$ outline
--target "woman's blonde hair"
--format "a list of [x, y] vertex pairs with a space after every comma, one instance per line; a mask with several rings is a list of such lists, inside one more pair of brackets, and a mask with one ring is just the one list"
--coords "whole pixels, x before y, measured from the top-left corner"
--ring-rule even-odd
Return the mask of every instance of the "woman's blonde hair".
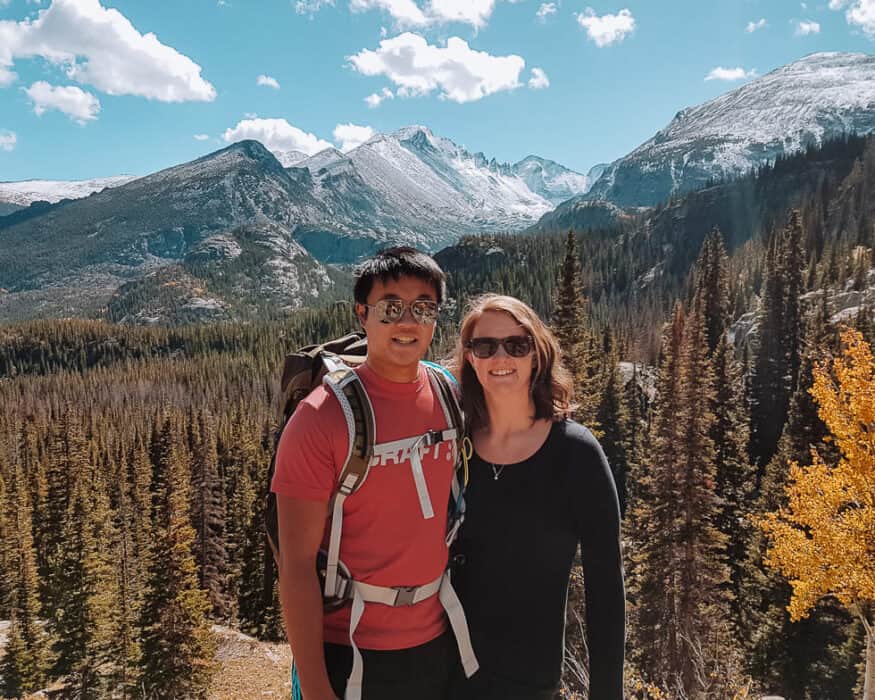
[[460, 379], [463, 405], [468, 432], [472, 432], [489, 424], [489, 418], [482, 387], [466, 355], [468, 351], [466, 345], [471, 339], [477, 321], [487, 312], [499, 312], [508, 314], [532, 337], [534, 345], [534, 357], [530, 388], [535, 410], [534, 419], [549, 419], [555, 421], [565, 418], [572, 410], [573, 381], [570, 372], [562, 365], [560, 350], [556, 338], [531, 307], [514, 297], [489, 293], [475, 298], [469, 304], [467, 312], [461, 324], [459, 338], [450, 363], [452, 371]]

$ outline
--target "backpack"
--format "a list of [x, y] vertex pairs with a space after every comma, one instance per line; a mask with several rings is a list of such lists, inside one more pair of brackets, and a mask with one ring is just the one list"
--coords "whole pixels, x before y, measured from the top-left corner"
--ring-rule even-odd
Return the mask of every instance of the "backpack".
[[[279, 543], [276, 495], [269, 491], [276, 465], [277, 449], [282, 431], [302, 399], [321, 383], [336, 397], [346, 418], [349, 435], [349, 451], [328, 509], [331, 523], [328, 551], [319, 551], [317, 567], [325, 610], [332, 610], [352, 602], [350, 641], [353, 652], [353, 668], [347, 684], [346, 700], [357, 700], [361, 697], [362, 659], [353, 637], [365, 603], [376, 603], [392, 606], [414, 605], [437, 594], [446, 612], [457, 641], [465, 673], [470, 676], [477, 670], [478, 664], [472, 648], [463, 610], [446, 572], [426, 585], [385, 587], [355, 581], [339, 558], [343, 516], [343, 502], [361, 486], [367, 477], [372, 457], [384, 450], [408, 449], [423, 518], [435, 517], [419, 456], [419, 450], [447, 440], [454, 443], [456, 460], [448, 510], [446, 545], [450, 547], [464, 518], [464, 488], [467, 481], [467, 456], [464, 445], [463, 416], [451, 375], [438, 365], [424, 362], [433, 391], [440, 402], [448, 428], [385, 444], [377, 444], [374, 412], [364, 386], [352, 368], [364, 362], [367, 352], [367, 342], [363, 334], [354, 333], [323, 344], [307, 346], [286, 357], [281, 384], [284, 401], [282, 424], [277, 434], [268, 475], [265, 515], [265, 528], [268, 542], [278, 567], [279, 563]], [[459, 479], [459, 461], [463, 464], [463, 476]]]

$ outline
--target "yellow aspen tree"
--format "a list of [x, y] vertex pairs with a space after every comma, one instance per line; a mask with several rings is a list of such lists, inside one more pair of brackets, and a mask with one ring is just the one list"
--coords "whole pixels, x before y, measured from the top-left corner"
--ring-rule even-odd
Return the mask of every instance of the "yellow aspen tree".
[[790, 463], [790, 478], [786, 487], [787, 505], [758, 521], [771, 543], [766, 556], [766, 563], [783, 574], [792, 586], [792, 597], [788, 608], [792, 621], [804, 618], [821, 597], [832, 596], [861, 620], [866, 632], [866, 654], [863, 700], [875, 700], [875, 359], [869, 346], [857, 330], [845, 330], [842, 334], [843, 353], [832, 362], [832, 373], [824, 364], [814, 369], [814, 385], [810, 391], [818, 404], [818, 411], [841, 455], [837, 465], [828, 465], [813, 449], [811, 466]]

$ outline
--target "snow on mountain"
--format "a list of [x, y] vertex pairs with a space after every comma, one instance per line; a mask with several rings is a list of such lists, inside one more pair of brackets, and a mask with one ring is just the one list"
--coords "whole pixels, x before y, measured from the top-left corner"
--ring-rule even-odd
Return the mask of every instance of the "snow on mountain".
[[58, 202], [62, 199], [78, 199], [86, 197], [107, 187], [116, 187], [136, 179], [136, 176], [122, 175], [118, 176], [77, 181], [35, 180], [11, 182], [0, 182], [0, 203], [7, 203], [25, 207], [36, 201]]
[[273, 151], [274, 154], [278, 161], [286, 168], [296, 166], [308, 158], [308, 154], [295, 150], [288, 150], [286, 151]]
[[348, 163], [349, 161], [342, 152], [335, 148], [327, 148], [309, 157], [299, 163], [297, 167], [307, 167], [312, 173], [316, 174], [321, 170], [332, 166], [339, 163]]
[[[356, 223], [374, 231], [391, 231], [417, 244], [433, 247], [449, 243], [462, 234], [516, 229], [531, 224], [553, 207], [553, 199], [564, 188], [572, 192], [579, 190], [584, 177], [550, 161], [543, 161], [549, 174], [541, 192], [534, 191], [512, 166], [488, 159], [481, 153], [470, 153], [450, 140], [436, 135], [425, 126], [409, 126], [390, 134], [379, 134], [345, 154], [333, 148], [325, 150], [296, 165], [308, 169], [314, 181], [313, 195], [333, 211], [345, 211], [347, 216], [356, 216], [349, 203], [357, 202], [360, 210], [369, 212], [369, 219]], [[343, 202], [337, 198], [342, 190]]]
[[530, 155], [512, 166], [512, 172], [525, 181], [529, 189], [552, 203], [557, 205], [577, 195], [585, 194], [606, 168], [606, 164], [594, 166], [587, 175], [573, 171], [553, 161]]
[[767, 74], [703, 104], [681, 110], [665, 128], [626, 156], [611, 164], [587, 194], [587, 199], [606, 199], [621, 206], [654, 206], [670, 195], [702, 187], [710, 180], [734, 177], [782, 155], [848, 132], [863, 133], [875, 131], [875, 56], [836, 52], [812, 54]]

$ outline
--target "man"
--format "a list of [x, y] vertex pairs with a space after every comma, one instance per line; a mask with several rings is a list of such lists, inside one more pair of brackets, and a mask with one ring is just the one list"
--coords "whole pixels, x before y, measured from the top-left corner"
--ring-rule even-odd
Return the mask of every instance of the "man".
[[[445, 275], [431, 257], [406, 247], [385, 250], [359, 267], [354, 293], [356, 314], [368, 337], [368, 354], [365, 363], [356, 370], [373, 408], [377, 447], [364, 483], [342, 502], [342, 533], [338, 557], [356, 583], [377, 591], [422, 589], [428, 597], [393, 604], [363, 603], [358, 600], [335, 611], [323, 613], [322, 592], [315, 572], [318, 553], [327, 541], [326, 513], [349, 453], [349, 428], [339, 401], [324, 385], [316, 389], [297, 407], [280, 440], [272, 489], [277, 494], [280, 546], [280, 592], [287, 631], [304, 700], [330, 700], [361, 697], [365, 700], [440, 700], [445, 695], [451, 669], [458, 661], [456, 645], [447, 629], [446, 611], [459, 601], [441, 582], [447, 564], [446, 513], [455, 463], [454, 440], [439, 441], [424, 449], [406, 439], [449, 428], [445, 410], [422, 362], [432, 339], [438, 310], [445, 293]], [[355, 667], [364, 669], [362, 686], [358, 688]], [[455, 630], [458, 616], [450, 615]]]

